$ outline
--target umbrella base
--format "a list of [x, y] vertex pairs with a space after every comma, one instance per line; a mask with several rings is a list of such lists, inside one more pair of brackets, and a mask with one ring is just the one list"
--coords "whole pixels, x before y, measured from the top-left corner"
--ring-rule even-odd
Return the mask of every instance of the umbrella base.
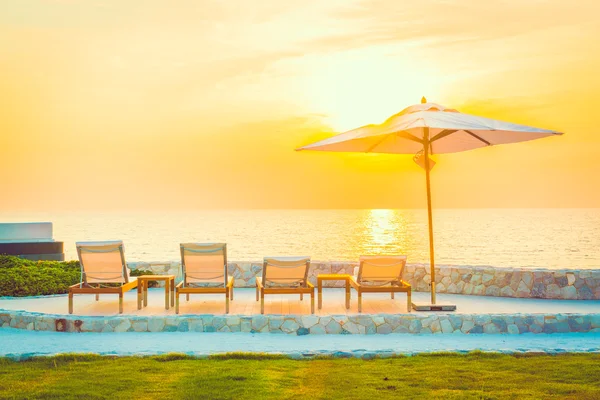
[[455, 311], [456, 309], [456, 305], [446, 304], [441, 304], [421, 303], [412, 303], [412, 308], [416, 311]]

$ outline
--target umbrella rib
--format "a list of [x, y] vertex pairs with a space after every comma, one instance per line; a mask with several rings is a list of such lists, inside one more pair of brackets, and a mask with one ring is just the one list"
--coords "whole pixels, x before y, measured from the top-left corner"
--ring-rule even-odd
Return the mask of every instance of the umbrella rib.
[[434, 142], [452, 134], [458, 131], [457, 130], [447, 129], [445, 129], [439, 133], [430, 140], [430, 142]]
[[405, 131], [399, 131], [395, 133], [397, 134], [396, 135], [409, 140], [417, 142], [423, 144], [424, 142], [411, 134]]
[[468, 130], [463, 130], [467, 133], [473, 137], [484, 143], [489, 146], [493, 145], [492, 144], [479, 136]]
[[404, 131], [399, 131], [392, 134], [388, 134], [383, 136], [383, 138], [378, 141], [365, 151], [365, 153], [369, 153], [373, 151], [374, 149], [380, 145], [387, 139], [393, 136], [394, 134], [408, 140], [414, 141], [422, 144], [423, 142], [416, 137]]
[[369, 153], [371, 152], [378, 146], [382, 143], [388, 138], [392, 135], [387, 134], [389, 135], [384, 135], [383, 138], [378, 141], [366, 150], [365, 153]]

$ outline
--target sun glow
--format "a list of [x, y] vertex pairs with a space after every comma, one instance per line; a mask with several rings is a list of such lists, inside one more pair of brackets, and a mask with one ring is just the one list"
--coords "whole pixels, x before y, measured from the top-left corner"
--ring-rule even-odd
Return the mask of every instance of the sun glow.
[[383, 48], [345, 53], [329, 56], [327, 61], [318, 66], [308, 78], [308, 89], [313, 109], [323, 110], [329, 123], [335, 131], [340, 132], [368, 124], [379, 123], [411, 104], [418, 103], [423, 95], [438, 97], [442, 79], [434, 70], [425, 68], [399, 56], [390, 54]]
[[[345, 0], [177, 1], [177, 7], [162, 1], [82, 0], [0, 1], [0, 191], [0, 209], [101, 209], [298, 208], [421, 208], [425, 203], [423, 188], [423, 173], [408, 156], [293, 152], [296, 148], [362, 125], [379, 123], [425, 96], [429, 100], [472, 114], [567, 132], [559, 141], [547, 140], [444, 156], [433, 171], [434, 207], [599, 207], [599, 185], [590, 185], [589, 176], [600, 176], [596, 111], [598, 107], [600, 56], [592, 51], [600, 34], [596, 1], [581, 0], [575, 8], [564, 2], [505, 0], [499, 8], [464, 0], [420, 2]], [[373, 214], [375, 242], [388, 242], [384, 219], [397, 218], [378, 210]], [[200, 175], [211, 184], [192, 184]]]

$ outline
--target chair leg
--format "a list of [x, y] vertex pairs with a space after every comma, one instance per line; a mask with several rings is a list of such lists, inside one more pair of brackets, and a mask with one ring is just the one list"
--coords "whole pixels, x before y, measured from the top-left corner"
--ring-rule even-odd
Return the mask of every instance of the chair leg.
[[300, 301], [303, 301], [303, 295], [301, 292], [300, 297]]
[[232, 300], [233, 302], [234, 296], [233, 291], [234, 293], [233, 287], [234, 286], [230, 287], [230, 300]]
[[229, 312], [230, 302], [230, 293], [231, 289], [230, 288], [226, 288], [226, 314], [230, 313]]
[[394, 292], [391, 292], [391, 299], [394, 299]]
[[317, 288], [318, 296], [318, 309], [322, 309], [322, 281], [320, 280], [318, 280]]
[[314, 314], [315, 312], [315, 298], [314, 289], [311, 293], [311, 314]]
[[261, 289], [260, 293], [261, 309], [261, 314], [264, 314], [264, 290]]
[[170, 301], [170, 281], [168, 280], [166, 281], [165, 282], [165, 309], [167, 310], [169, 309]]
[[346, 309], [348, 309], [350, 308], [351, 290], [349, 285], [347, 284], [346, 283], [345, 291]]
[[73, 293], [71, 292], [69, 292], [68, 297], [68, 308], [69, 314], [72, 314], [73, 312]]
[[175, 293], [175, 310], [176, 314], [179, 314], [180, 298], [180, 294], [177, 290]]
[[119, 293], [119, 313], [122, 314], [123, 312], [123, 293]]
[[98, 294], [97, 293], [95, 297], [97, 302], [98, 300], [99, 302], [100, 295]]
[[259, 301], [259, 288], [260, 287], [256, 286], [256, 301]]
[[187, 294], [186, 295], [186, 301], [189, 301], [190, 297], [189, 293]]
[[171, 307], [175, 306], [174, 305], [175, 297], [175, 280], [173, 279], [171, 283], [171, 288], [170, 286], [171, 292]]
[[407, 293], [407, 311], [410, 313], [412, 309], [411, 292], [410, 288]]
[[143, 304], [145, 308], [148, 304], [148, 284], [146, 281], [146, 283], [143, 287]]
[[359, 290], [358, 295], [358, 312], [361, 313], [362, 311], [362, 294]]

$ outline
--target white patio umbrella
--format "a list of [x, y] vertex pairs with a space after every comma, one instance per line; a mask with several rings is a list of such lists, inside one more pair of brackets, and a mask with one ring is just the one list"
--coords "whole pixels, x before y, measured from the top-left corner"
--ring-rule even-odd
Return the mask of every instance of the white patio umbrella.
[[411, 106], [392, 116], [380, 125], [367, 125], [297, 149], [302, 150], [373, 153], [416, 154], [415, 161], [425, 169], [427, 197], [431, 278], [431, 304], [421, 305], [412, 304], [414, 309], [421, 310], [440, 310], [455, 309], [455, 306], [436, 306], [435, 283], [435, 269], [430, 180], [430, 171], [433, 166], [429, 156], [433, 154], [454, 153], [489, 146], [527, 141], [562, 134], [558, 132], [505, 122], [462, 113], [435, 103], [429, 103], [423, 98], [421, 104]]

